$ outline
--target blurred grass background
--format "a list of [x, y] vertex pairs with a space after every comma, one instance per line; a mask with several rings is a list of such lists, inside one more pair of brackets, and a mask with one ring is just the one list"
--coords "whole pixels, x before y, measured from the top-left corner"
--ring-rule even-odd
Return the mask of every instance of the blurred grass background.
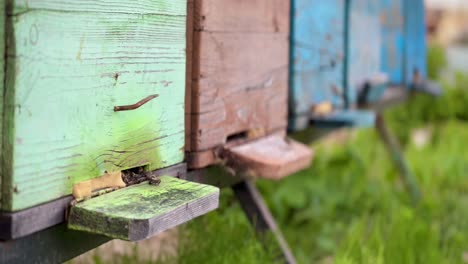
[[[468, 263], [468, 122], [468, 74], [456, 72], [449, 80], [440, 76], [447, 64], [444, 48], [433, 45], [429, 51], [429, 76], [443, 85], [445, 94], [437, 99], [421, 95], [387, 112], [385, 117], [402, 144], [407, 160], [417, 177], [424, 196], [422, 202], [416, 207], [411, 207], [411, 202], [383, 145], [373, 129], [355, 131], [349, 130], [313, 145], [316, 151], [316, 159], [311, 167], [279, 182], [260, 181], [256, 184], [262, 192], [297, 258], [300, 263], [335, 263], [339, 264], [366, 263], [425, 263]], [[252, 229], [230, 190], [222, 190], [220, 209], [180, 227], [177, 237], [178, 243], [175, 256], [169, 257], [163, 263], [274, 263], [278, 253], [274, 243], [266, 247], [259, 243]], [[144, 262], [134, 253], [112, 261], [123, 263]], [[415, 131], [423, 131], [427, 139], [421, 144], [414, 140]], [[94, 256], [94, 263], [107, 263], [98, 256]]]
[[[424, 195], [423, 201], [414, 208], [383, 146], [374, 130], [347, 131], [348, 140], [326, 140], [313, 146], [316, 150], [316, 159], [310, 168], [279, 182], [259, 181], [258, 185], [300, 263], [401, 263], [468, 263], [468, 122], [468, 74], [458, 73], [449, 81], [439, 77], [447, 62], [443, 48], [434, 45], [429, 52], [429, 75], [443, 85], [445, 93], [438, 99], [420, 95], [386, 113], [387, 119], [403, 145], [407, 159], [417, 177]], [[274, 263], [275, 247], [266, 250], [256, 239], [253, 231], [235, 200], [231, 191], [223, 190], [221, 197], [221, 209], [181, 227], [178, 255], [169, 261], [176, 263]], [[415, 129], [421, 129], [431, 136], [424, 145], [414, 143], [411, 136]]]

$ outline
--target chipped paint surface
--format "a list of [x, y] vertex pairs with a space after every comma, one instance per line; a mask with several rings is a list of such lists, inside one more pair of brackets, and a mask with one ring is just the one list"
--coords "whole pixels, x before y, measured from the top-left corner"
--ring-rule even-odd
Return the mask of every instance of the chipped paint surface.
[[348, 64], [348, 99], [352, 105], [356, 103], [357, 95], [357, 91], [361, 88], [364, 83], [380, 73], [382, 37], [380, 23], [380, 19], [378, 15], [379, 7], [379, 3], [372, 0], [351, 0], [349, 20], [349, 46], [348, 53], [349, 59]]
[[343, 94], [343, 89], [344, 81], [343, 76], [345, 57], [344, 47], [345, 21], [345, 7], [344, 0], [332, 0], [328, 1], [318, 0], [294, 0], [292, 4], [291, 61], [291, 74], [290, 78], [291, 96], [291, 112], [297, 115], [305, 114], [309, 112], [312, 105], [328, 101], [333, 103], [334, 106], [340, 107], [344, 105]]
[[427, 78], [427, 64], [426, 57], [427, 51], [425, 18], [424, 0], [413, 0], [411, 1], [404, 1], [405, 15], [405, 39], [406, 37], [405, 48], [404, 79], [406, 84], [411, 84], [414, 72], [417, 70], [422, 78]]
[[405, 13], [403, 0], [381, 0], [381, 6], [379, 11], [380, 15], [382, 35], [381, 54], [381, 68], [389, 77], [391, 83], [398, 84], [402, 84], [404, 77], [404, 64], [405, 34], [404, 29], [405, 17]]

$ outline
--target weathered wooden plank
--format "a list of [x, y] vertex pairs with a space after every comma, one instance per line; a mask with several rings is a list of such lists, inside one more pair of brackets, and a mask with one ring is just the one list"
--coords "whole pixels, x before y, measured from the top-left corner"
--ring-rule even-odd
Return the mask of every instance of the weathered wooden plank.
[[194, 32], [201, 44], [198, 51], [200, 55], [197, 59], [200, 68], [194, 70], [201, 76], [192, 83], [192, 89], [198, 91], [197, 105], [198, 109], [193, 114], [196, 120], [191, 122], [196, 128], [192, 130], [192, 149], [201, 150], [208, 149], [225, 142], [228, 136], [253, 129], [261, 129], [265, 131], [272, 131], [286, 126], [287, 100], [286, 88], [288, 75], [287, 68], [287, 34], [272, 34], [262, 35], [235, 33], [227, 34], [204, 32]]
[[358, 91], [363, 88], [365, 83], [376, 75], [380, 75], [381, 67], [381, 53], [383, 40], [379, 13], [380, 11], [380, 2], [371, 0], [354, 0], [350, 2], [349, 10], [348, 33], [348, 40], [349, 42], [347, 51], [348, 55], [347, 77], [347, 92], [346, 96], [350, 106], [355, 105], [357, 100]]
[[380, 20], [382, 40], [381, 45], [381, 69], [389, 76], [390, 83], [400, 85], [403, 83], [404, 75], [404, 67], [403, 60], [404, 62], [405, 45], [407, 45], [408, 41], [407, 35], [405, 35], [405, 26], [406, 22], [405, 7], [405, 1], [401, 0], [381, 0], [380, 13]]
[[[3, 109], [4, 101], [3, 94], [4, 96], [5, 73], [5, 49], [6, 39], [5, 35], [6, 23], [6, 9], [5, 11], [6, 4], [3, 0], [0, 4], [0, 134], [3, 135]], [[2, 160], [3, 152], [3, 137], [0, 140], [0, 161]], [[0, 193], [3, 189], [2, 184], [3, 173], [0, 168]], [[2, 203], [2, 198], [0, 194], [0, 207], [1, 208]]]
[[195, 4], [196, 29], [211, 32], [216, 32], [231, 33], [238, 32], [259, 34], [274, 33], [289, 33], [289, 15], [290, 5], [289, 1], [279, 0], [271, 0], [267, 1], [261, 0], [242, 1], [222, 0], [194, 0]]
[[[153, 170], [177, 164], [183, 160], [184, 132], [185, 40], [186, 19], [184, 15], [124, 13], [86, 12], [61, 12], [39, 9], [33, 9], [9, 18], [7, 80], [6, 85], [5, 128], [4, 139], [7, 143], [5, 152], [10, 156], [4, 158], [3, 210], [12, 211], [19, 210], [70, 194], [73, 183], [79, 182], [101, 175], [106, 171], [115, 171], [140, 166]], [[133, 104], [150, 95], [159, 96], [134, 111], [114, 112], [114, 106]], [[56, 1], [30, 1], [39, 5], [48, 3], [52, 4]], [[169, 6], [171, 1], [155, 1]], [[76, 1], [62, 1], [63, 4], [71, 5]], [[184, 3], [180, 12], [185, 12], [186, 7]]]
[[230, 147], [225, 147], [220, 157], [223, 161], [223, 165], [237, 174], [251, 178], [264, 178], [274, 180], [278, 180], [293, 173], [309, 166], [312, 160], [313, 154], [312, 150], [308, 147], [285, 137], [276, 135], [271, 136], [255, 140], [252, 142]]
[[192, 157], [188, 161], [190, 168], [204, 167], [216, 162], [212, 150], [218, 146], [225, 144], [229, 139], [248, 135], [254, 139], [284, 129], [287, 124], [287, 93], [288, 69], [289, 1], [276, 0], [272, 1], [255, 0], [251, 1], [209, 0], [194, 0], [193, 14], [194, 18], [193, 33], [192, 74], [192, 84], [187, 89], [187, 93], [192, 95], [191, 109], [187, 109], [187, 116], [191, 118], [190, 127], [187, 128], [187, 134], [190, 138], [186, 147]]
[[425, 80], [427, 77], [427, 63], [426, 59], [427, 53], [425, 16], [424, 0], [413, 0], [411, 1], [404, 1], [405, 28], [404, 26], [406, 40], [404, 57], [405, 61], [404, 66], [404, 72], [405, 84], [409, 86], [415, 81], [415, 74], [418, 74], [421, 80]]
[[215, 187], [191, 182], [167, 176], [162, 176], [160, 185], [156, 186], [145, 183], [132, 186], [82, 202], [71, 208], [68, 226], [72, 229], [90, 232], [130, 241], [137, 241], [148, 238], [161, 232], [204, 214], [217, 208], [219, 201], [219, 189]]
[[36, 232], [61, 223], [65, 221], [65, 215], [66, 209], [70, 204], [73, 199], [70, 195], [45, 204], [13, 213], [2, 213], [0, 216], [0, 239], [6, 240], [15, 239], [29, 235]]
[[5, 0], [8, 4], [8, 14], [15, 14], [24, 13], [36, 9], [55, 11], [90, 12], [120, 13], [149, 14], [156, 14], [186, 16], [185, 8], [186, 0], [172, 0], [168, 1], [164, 0], [160, 1], [148, 0], [81, 0], [79, 1], [73, 0]]
[[290, 113], [293, 118], [301, 115], [308, 116], [312, 106], [329, 100], [337, 108], [344, 106], [344, 82], [345, 50], [345, 0], [324, 1], [320, 0], [293, 0], [292, 5], [291, 31], [290, 92]]

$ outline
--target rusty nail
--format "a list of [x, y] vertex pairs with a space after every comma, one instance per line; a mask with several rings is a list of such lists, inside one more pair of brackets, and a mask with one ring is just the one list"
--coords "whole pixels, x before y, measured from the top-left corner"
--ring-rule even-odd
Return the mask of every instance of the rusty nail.
[[114, 106], [114, 110], [115, 112], [120, 111], [124, 111], [133, 110], [138, 108], [145, 104], [151, 100], [158, 97], [160, 95], [154, 94], [156, 95], [151, 95], [145, 98], [134, 104], [130, 105], [118, 106]]

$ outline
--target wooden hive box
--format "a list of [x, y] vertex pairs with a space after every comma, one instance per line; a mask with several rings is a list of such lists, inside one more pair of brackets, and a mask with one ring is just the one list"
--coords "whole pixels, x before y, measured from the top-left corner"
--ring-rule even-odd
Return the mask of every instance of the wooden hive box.
[[378, 66], [373, 63], [372, 58], [360, 58], [357, 62], [361, 63], [360, 67], [355, 68], [352, 61], [361, 56], [360, 51], [367, 52], [366, 48], [358, 47], [357, 51], [349, 46], [352, 38], [356, 38], [368, 41], [373, 41], [371, 37], [365, 38], [361, 34], [357, 35], [353, 30], [351, 25], [353, 18], [348, 17], [350, 5], [355, 5], [354, 1], [338, 0], [323, 1], [319, 0], [292, 0], [290, 74], [290, 90], [289, 127], [293, 130], [303, 129], [308, 126], [311, 120], [316, 125], [334, 125], [371, 126], [374, 122], [374, 113], [365, 111], [358, 111], [351, 109], [355, 101], [356, 87], [353, 83], [358, 76], [367, 75], [372, 71], [376, 71]]
[[[64, 209], [69, 200], [61, 200], [59, 208], [55, 200], [69, 196], [74, 185], [103, 175], [107, 172], [117, 172], [139, 167], [147, 171], [153, 171], [181, 164], [184, 159], [184, 109], [186, 58], [186, 0], [144, 0], [136, 2], [128, 0], [99, 0], [93, 1], [51, 0], [18, 1], [8, 0], [1, 3], [0, 50], [7, 56], [2, 56], [0, 76], [4, 80], [0, 100], [4, 110], [2, 123], [1, 212], [2, 238], [13, 238], [63, 221]], [[35, 219], [33, 230], [26, 230], [22, 223], [12, 223], [11, 219]], [[46, 206], [54, 200], [54, 206]], [[6, 67], [2, 66], [6, 57]]]
[[[195, 169], [218, 163], [229, 164], [239, 169], [270, 178], [279, 178], [308, 165], [311, 159], [311, 152], [304, 146], [284, 140], [287, 123], [289, 24], [290, 2], [282, 0], [253, 0], [247, 1], [225, 0], [191, 0], [189, 4], [189, 61], [187, 93], [187, 123], [186, 127], [187, 135], [186, 150], [188, 154], [188, 167]], [[240, 142], [245, 145], [254, 144], [244, 148], [240, 147], [235, 150], [230, 147]], [[268, 142], [252, 142], [266, 137]], [[261, 150], [264, 146], [269, 147], [269, 151]]]

